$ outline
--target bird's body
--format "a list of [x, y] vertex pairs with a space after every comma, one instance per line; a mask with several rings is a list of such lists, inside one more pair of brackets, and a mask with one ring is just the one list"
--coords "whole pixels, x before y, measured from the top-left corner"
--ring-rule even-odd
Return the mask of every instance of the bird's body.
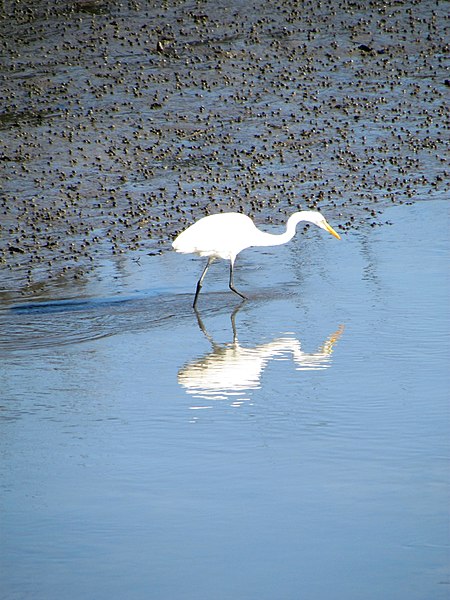
[[189, 227], [176, 238], [172, 245], [177, 252], [184, 253], [195, 253], [201, 256], [208, 257], [208, 262], [198, 282], [194, 303], [195, 307], [209, 264], [219, 258], [230, 261], [230, 275], [229, 288], [243, 298], [246, 297], [234, 287], [233, 276], [234, 261], [237, 255], [244, 249], [255, 246], [271, 246], [284, 244], [291, 240], [295, 234], [297, 224], [302, 221], [313, 223], [327, 231], [339, 239], [339, 235], [335, 232], [318, 211], [302, 211], [295, 213], [288, 219], [285, 232], [281, 234], [272, 234], [259, 230], [248, 216], [236, 212], [221, 213], [204, 217]]

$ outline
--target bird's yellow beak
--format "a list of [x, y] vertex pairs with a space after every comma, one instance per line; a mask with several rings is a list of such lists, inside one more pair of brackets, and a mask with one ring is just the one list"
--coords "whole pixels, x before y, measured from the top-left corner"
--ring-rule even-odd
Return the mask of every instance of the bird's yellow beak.
[[339, 234], [325, 221], [325, 229], [331, 234], [338, 239], [341, 239]]

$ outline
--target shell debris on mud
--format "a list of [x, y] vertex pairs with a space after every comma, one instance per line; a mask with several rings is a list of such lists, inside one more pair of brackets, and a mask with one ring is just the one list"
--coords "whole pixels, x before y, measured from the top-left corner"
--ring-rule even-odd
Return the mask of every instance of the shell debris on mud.
[[279, 223], [299, 208], [318, 208], [342, 231], [383, 222], [382, 211], [388, 204], [436, 197], [446, 193], [448, 174], [444, 156], [447, 138], [448, 44], [445, 40], [446, 2], [413, 0], [397, 4], [358, 1], [319, 5], [315, 2], [240, 2], [191, 4], [169, 1], [157, 6], [135, 1], [76, 0], [64, 3], [5, 0], [0, 23], [3, 51], [1, 66], [2, 98], [0, 114], [1, 152], [0, 241], [1, 293], [19, 289], [23, 294], [49, 279], [81, 277], [101, 258], [138, 249], [150, 252], [165, 251], [176, 234], [199, 217], [225, 210], [243, 211], [260, 223]]

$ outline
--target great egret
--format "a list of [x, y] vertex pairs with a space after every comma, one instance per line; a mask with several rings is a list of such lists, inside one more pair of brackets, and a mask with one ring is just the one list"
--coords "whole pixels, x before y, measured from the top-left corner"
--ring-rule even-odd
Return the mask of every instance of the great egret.
[[220, 258], [230, 261], [229, 288], [244, 299], [247, 297], [235, 288], [233, 275], [234, 263], [237, 255], [244, 249], [255, 246], [271, 246], [284, 244], [291, 240], [295, 234], [297, 224], [302, 221], [312, 223], [329, 232], [339, 240], [339, 235], [327, 222], [321, 213], [314, 211], [299, 211], [290, 216], [286, 225], [286, 231], [281, 234], [272, 234], [259, 230], [248, 216], [234, 212], [214, 214], [202, 218], [182, 232], [174, 241], [172, 246], [177, 252], [186, 253], [195, 253], [201, 256], [208, 256], [208, 261], [198, 281], [193, 306], [195, 307], [206, 274], [209, 267], [214, 260]]

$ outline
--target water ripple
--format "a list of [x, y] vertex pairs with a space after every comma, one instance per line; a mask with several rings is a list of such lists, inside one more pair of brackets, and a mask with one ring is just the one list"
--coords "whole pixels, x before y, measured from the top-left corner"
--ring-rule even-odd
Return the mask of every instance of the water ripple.
[[[120, 298], [116, 299], [100, 298], [50, 301], [19, 304], [0, 310], [0, 352], [7, 353], [86, 342], [129, 331], [137, 331], [152, 326], [164, 324], [182, 311], [181, 302], [178, 298], [134, 297]], [[174, 306], [177, 302], [181, 306]]]

